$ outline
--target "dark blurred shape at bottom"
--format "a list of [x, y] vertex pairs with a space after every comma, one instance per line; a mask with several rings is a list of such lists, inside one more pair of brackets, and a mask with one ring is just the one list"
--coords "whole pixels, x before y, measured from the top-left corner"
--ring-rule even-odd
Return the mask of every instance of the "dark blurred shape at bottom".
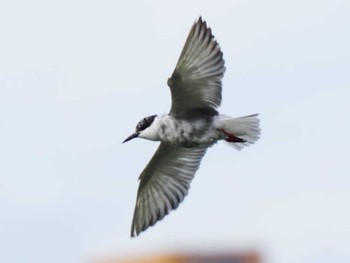
[[131, 259], [117, 260], [109, 260], [93, 261], [93, 263], [262, 263], [261, 256], [256, 252], [242, 252], [240, 253], [212, 253], [208, 254], [204, 253], [193, 253], [195, 254], [187, 253], [181, 253], [150, 256]]

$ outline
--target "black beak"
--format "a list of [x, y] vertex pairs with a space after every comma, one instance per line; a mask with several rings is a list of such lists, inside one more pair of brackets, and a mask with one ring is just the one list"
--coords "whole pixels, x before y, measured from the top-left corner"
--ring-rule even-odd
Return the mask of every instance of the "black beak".
[[140, 135], [137, 133], [135, 133], [126, 138], [123, 142], [124, 143], [138, 137]]

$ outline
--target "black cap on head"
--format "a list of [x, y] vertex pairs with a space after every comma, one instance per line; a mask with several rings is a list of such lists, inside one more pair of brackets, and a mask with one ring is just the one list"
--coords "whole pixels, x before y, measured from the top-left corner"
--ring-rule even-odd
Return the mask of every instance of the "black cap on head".
[[150, 126], [153, 122], [155, 118], [158, 115], [152, 115], [144, 118], [137, 124], [136, 128], [136, 132], [138, 133], [144, 130]]
[[137, 125], [136, 128], [136, 132], [131, 135], [122, 142], [124, 143], [138, 137], [141, 131], [145, 130], [147, 128], [152, 124], [154, 120], [157, 115], [154, 115], [143, 118]]

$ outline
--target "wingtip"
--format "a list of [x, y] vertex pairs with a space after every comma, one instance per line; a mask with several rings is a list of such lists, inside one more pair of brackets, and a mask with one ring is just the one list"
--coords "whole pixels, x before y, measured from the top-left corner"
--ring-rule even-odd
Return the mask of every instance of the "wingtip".
[[139, 234], [140, 233], [136, 231], [135, 228], [134, 224], [133, 222], [131, 229], [130, 238], [136, 238]]
[[195, 23], [195, 24], [204, 25], [202, 24], [206, 25], [206, 23], [204, 19], [203, 19], [201, 15], [200, 15], [198, 19]]
[[133, 238], [137, 237], [139, 234], [139, 230], [138, 232], [135, 226], [135, 215], [136, 211], [134, 211], [134, 212], [131, 228], [130, 237]]

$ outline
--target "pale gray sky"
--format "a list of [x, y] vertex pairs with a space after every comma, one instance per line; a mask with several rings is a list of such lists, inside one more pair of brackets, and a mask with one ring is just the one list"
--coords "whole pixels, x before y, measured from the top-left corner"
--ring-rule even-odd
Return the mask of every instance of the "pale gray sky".
[[[0, 3], [0, 246], [0, 262], [82, 262], [97, 257], [137, 255], [194, 249], [259, 249], [268, 263], [341, 263], [350, 261], [350, 166], [349, 162], [350, 60], [350, 2], [346, 0], [189, 1], [4, 1]], [[138, 184], [137, 178], [157, 147], [157, 143], [139, 140], [121, 144], [142, 117], [157, 113], [166, 113], [170, 106], [170, 94], [166, 81], [172, 72], [190, 28], [200, 14], [207, 21], [223, 50], [227, 68], [224, 80], [223, 102], [221, 112], [235, 116], [260, 112], [262, 124], [262, 138], [257, 144], [238, 152], [220, 142], [208, 151], [194, 180], [189, 195], [177, 210], [136, 239], [128, 238]]]

